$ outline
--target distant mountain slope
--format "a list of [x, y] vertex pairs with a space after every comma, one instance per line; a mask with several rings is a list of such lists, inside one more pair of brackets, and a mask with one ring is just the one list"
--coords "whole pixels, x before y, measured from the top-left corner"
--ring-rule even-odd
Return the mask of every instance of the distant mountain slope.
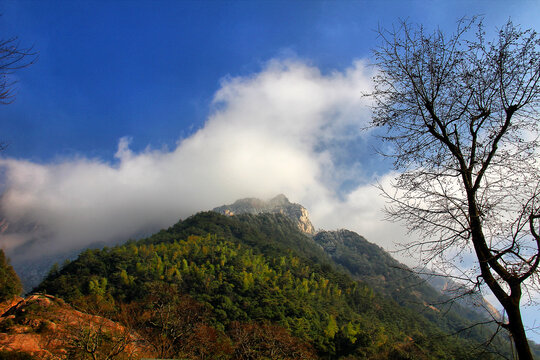
[[[320, 231], [312, 238], [316, 243], [322, 246], [326, 253], [338, 264], [348, 270], [353, 277], [366, 282], [380, 292], [389, 296], [402, 305], [424, 307], [444, 302], [448, 298], [441, 296], [440, 292], [429, 284], [406, 266], [400, 263], [389, 255], [385, 250], [378, 246], [369, 242], [363, 237], [354, 232], [342, 229], [335, 231]], [[463, 315], [472, 320], [479, 319], [476, 314], [464, 309], [460, 309]]]
[[168, 289], [175, 288], [199, 302], [208, 312], [206, 324], [225, 336], [232, 339], [236, 323], [259, 324], [273, 324], [283, 328], [294, 337], [311, 344], [321, 358], [402, 359], [413, 357], [419, 359], [477, 359], [478, 345], [472, 341], [445, 334], [427, 317], [400, 306], [392, 300], [378, 295], [367, 285], [355, 281], [336, 266], [319, 245], [300, 231], [288, 217], [279, 213], [252, 215], [224, 216], [211, 211], [192, 216], [144, 240], [129, 242], [121, 246], [83, 252], [78, 259], [51, 273], [40, 286], [40, 290], [77, 302], [99, 298], [116, 306], [141, 302], [151, 307], [161, 303], [147, 297], [155, 287]]
[[414, 269], [418, 276], [423, 279], [431, 286], [442, 294], [450, 298], [458, 296], [460, 297], [456, 299], [456, 302], [470, 310], [471, 310], [488, 319], [494, 318], [499, 320], [503, 319], [501, 313], [480, 294], [476, 292], [470, 293], [465, 289], [463, 285], [456, 282], [446, 276], [429, 271], [425, 269]]

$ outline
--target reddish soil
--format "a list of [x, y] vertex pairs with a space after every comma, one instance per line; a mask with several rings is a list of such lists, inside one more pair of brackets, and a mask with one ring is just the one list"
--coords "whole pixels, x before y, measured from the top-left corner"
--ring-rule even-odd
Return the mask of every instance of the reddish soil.
[[27, 353], [34, 356], [38, 359], [68, 359], [68, 348], [82, 339], [87, 342], [89, 332], [94, 336], [105, 333], [108, 339], [112, 338], [118, 343], [123, 342], [127, 344], [123, 352], [114, 358], [121, 359], [137, 359], [143, 357], [145, 351], [137, 342], [136, 334], [128, 332], [123, 326], [106, 318], [85, 313], [76, 310], [61, 299], [48, 295], [37, 294], [29, 296], [25, 299], [15, 298], [0, 304], [0, 351], [18, 351]]

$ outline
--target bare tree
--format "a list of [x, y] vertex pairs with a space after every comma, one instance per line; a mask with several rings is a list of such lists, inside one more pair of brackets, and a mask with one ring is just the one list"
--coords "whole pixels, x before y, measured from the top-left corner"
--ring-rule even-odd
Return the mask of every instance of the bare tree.
[[[0, 39], [0, 104], [10, 104], [14, 99], [14, 87], [15, 81], [10, 78], [14, 71], [28, 66], [35, 62], [37, 58], [36, 53], [31, 48], [21, 48], [17, 37], [13, 37], [6, 39]], [[0, 151], [5, 149], [8, 146], [4, 143], [0, 141]]]
[[9, 77], [14, 71], [31, 65], [36, 59], [36, 53], [32, 51], [32, 48], [21, 48], [17, 38], [0, 39], [0, 104], [8, 104], [12, 102], [14, 97], [14, 91], [13, 89], [14, 81], [9, 79]]
[[202, 325], [208, 316], [208, 310], [205, 306], [186, 295], [181, 294], [175, 284], [153, 283], [148, 287], [148, 294], [143, 302], [134, 302], [123, 307], [124, 316], [123, 322], [133, 328], [158, 357], [162, 358], [180, 356], [193, 347], [192, 336], [196, 331], [198, 325]]
[[540, 43], [535, 30], [523, 30], [509, 22], [491, 39], [486, 37], [481, 19], [459, 20], [456, 32], [449, 36], [438, 30], [427, 33], [423, 27], [404, 22], [392, 29], [379, 29], [381, 46], [374, 51], [378, 72], [375, 78], [373, 126], [385, 129], [383, 137], [392, 150], [382, 152], [393, 158], [399, 174], [391, 187], [382, 188], [389, 202], [386, 212], [392, 220], [405, 221], [410, 231], [421, 233], [421, 240], [406, 245], [406, 249], [421, 256], [426, 263], [440, 261], [463, 269], [463, 264], [455, 263], [472, 255], [474, 266], [462, 274], [477, 289], [488, 287], [504, 308], [508, 320], [497, 320], [511, 334], [519, 359], [532, 359], [520, 311], [520, 303], [525, 293], [538, 291], [540, 251], [540, 165], [539, 161]]
[[66, 339], [67, 343], [66, 348], [69, 359], [90, 359], [94, 360], [131, 359], [137, 358], [132, 352], [131, 345], [135, 342], [134, 338], [128, 328], [122, 327], [116, 329], [111, 327], [110, 321], [104, 318], [98, 319], [92, 323], [85, 323], [82, 320], [66, 327]]

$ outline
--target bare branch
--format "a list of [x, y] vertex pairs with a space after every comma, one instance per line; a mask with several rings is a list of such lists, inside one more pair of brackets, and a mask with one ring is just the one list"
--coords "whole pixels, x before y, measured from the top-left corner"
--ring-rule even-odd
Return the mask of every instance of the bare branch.
[[389, 219], [406, 223], [409, 231], [422, 234], [421, 240], [404, 245], [404, 250], [413, 251], [431, 261], [438, 259], [451, 263], [456, 253], [473, 250], [478, 262], [477, 284], [486, 284], [506, 310], [509, 320], [505, 327], [512, 333], [520, 359], [531, 359], [519, 308], [522, 291], [532, 291], [540, 260], [540, 213], [537, 205], [540, 164], [538, 160], [540, 131], [538, 121], [540, 101], [540, 42], [534, 30], [521, 30], [508, 21], [493, 40], [486, 39], [481, 19], [460, 20], [455, 33], [449, 36], [437, 30], [430, 34], [420, 27], [402, 21], [397, 29], [379, 31], [381, 46], [374, 51], [378, 72], [374, 79], [375, 84], [372, 126], [385, 128], [387, 132], [381, 139], [394, 147], [387, 155], [394, 158], [394, 165], [401, 173], [392, 185], [392, 190], [381, 188], [383, 196], [390, 202], [385, 211]]

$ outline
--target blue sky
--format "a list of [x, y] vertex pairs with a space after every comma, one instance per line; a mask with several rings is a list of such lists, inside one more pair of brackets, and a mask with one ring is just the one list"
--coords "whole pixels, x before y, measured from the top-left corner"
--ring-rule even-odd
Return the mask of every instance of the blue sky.
[[6, 1], [0, 2], [0, 32], [6, 36], [18, 36], [23, 46], [33, 45], [40, 57], [38, 62], [30, 68], [19, 72], [18, 97], [16, 103], [2, 109], [2, 138], [11, 144], [4, 156], [30, 159], [40, 162], [66, 156], [85, 154], [111, 160], [118, 139], [123, 136], [133, 136], [132, 148], [173, 146], [180, 137], [185, 137], [204, 124], [210, 109], [209, 105], [222, 77], [247, 75], [258, 72], [269, 59], [284, 57], [296, 57], [316, 66], [323, 71], [343, 70], [357, 58], [370, 58], [370, 49], [377, 45], [375, 29], [380, 25], [389, 26], [401, 17], [430, 26], [453, 29], [456, 19], [465, 15], [485, 14], [487, 23], [493, 27], [501, 24], [510, 17], [526, 26], [537, 25], [538, 2], [446, 1], [197, 1]]
[[[15, 73], [17, 94], [14, 103], [0, 107], [1, 140], [11, 145], [1, 154], [2, 167], [1, 188], [5, 190], [0, 206], [4, 217], [24, 225], [38, 223], [42, 232], [37, 242], [40, 254], [84, 246], [96, 241], [118, 241], [171, 225], [179, 218], [244, 197], [256, 196], [268, 198], [280, 192], [307, 207], [317, 228], [351, 228], [387, 249], [408, 236], [402, 227], [382, 221], [380, 210], [384, 204], [372, 184], [377, 180], [386, 183], [391, 177], [391, 164], [377, 156], [371, 147], [377, 143], [370, 133], [358, 130], [369, 122], [368, 104], [362, 94], [370, 90], [370, 51], [378, 44], [376, 28], [393, 26], [400, 18], [451, 33], [460, 17], [483, 14], [488, 34], [510, 19], [526, 28], [540, 29], [540, 1], [80, 1], [22, 1], [0, 0], [0, 33], [2, 38], [17, 36], [22, 47], [32, 46], [40, 56], [36, 63]], [[14, 233], [0, 241], [15, 261], [23, 256], [35, 234]]]

